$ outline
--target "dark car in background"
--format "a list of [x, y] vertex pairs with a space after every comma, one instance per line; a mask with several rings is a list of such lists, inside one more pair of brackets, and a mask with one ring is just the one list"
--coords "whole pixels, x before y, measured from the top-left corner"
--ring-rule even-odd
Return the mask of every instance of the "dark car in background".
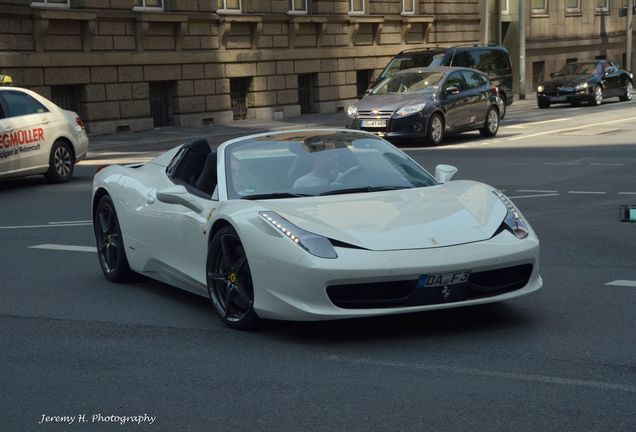
[[396, 55], [388, 64], [379, 76], [374, 85], [378, 84], [384, 79], [401, 70], [420, 67], [452, 66], [476, 69], [486, 74], [492, 83], [499, 88], [499, 96], [501, 100], [500, 107], [501, 119], [505, 116], [506, 107], [513, 103], [513, 78], [511, 62], [508, 51], [504, 47], [497, 45], [469, 45], [447, 48], [418, 48], [405, 50]]
[[446, 133], [454, 133], [472, 130], [479, 130], [482, 136], [491, 137], [496, 135], [499, 126], [500, 114], [498, 91], [485, 74], [473, 69], [450, 67], [433, 67], [402, 70], [383, 80], [358, 102], [348, 108], [349, 128], [369, 131], [390, 140], [406, 139], [424, 141], [428, 144], [436, 145], [441, 143]]
[[552, 80], [540, 82], [536, 90], [538, 108], [549, 108], [551, 104], [560, 103], [568, 103], [576, 105], [586, 101], [591, 105], [601, 105], [604, 99], [610, 97], [619, 97], [621, 101], [631, 100], [633, 95], [633, 73], [620, 68], [615, 62], [606, 60], [572, 63], [567, 64], [558, 72], [552, 75]]

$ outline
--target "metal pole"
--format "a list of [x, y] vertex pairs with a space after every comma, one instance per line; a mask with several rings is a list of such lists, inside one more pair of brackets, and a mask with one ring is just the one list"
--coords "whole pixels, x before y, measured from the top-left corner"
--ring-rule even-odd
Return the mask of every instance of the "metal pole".
[[525, 84], [525, 64], [526, 60], [525, 51], [526, 51], [525, 42], [526, 34], [525, 23], [526, 19], [525, 0], [519, 0], [519, 99], [526, 99]]
[[626, 64], [622, 67], [633, 72], [632, 57], [632, 45], [633, 23], [634, 0], [630, 0], [632, 1], [628, 1], [627, 16], [626, 39]]
[[482, 26], [482, 43], [487, 45], [490, 41], [490, 33], [489, 29], [490, 25], [490, 19], [489, 0], [481, 0], [481, 4]]

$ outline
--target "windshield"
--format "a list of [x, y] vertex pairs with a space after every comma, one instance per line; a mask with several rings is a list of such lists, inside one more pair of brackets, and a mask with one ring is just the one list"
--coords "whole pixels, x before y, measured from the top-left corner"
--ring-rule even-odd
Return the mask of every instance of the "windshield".
[[556, 75], [568, 75], [587, 74], [591, 74], [598, 73], [598, 64], [595, 62], [589, 62], [585, 63], [573, 63], [565, 65]]
[[419, 67], [442, 66], [443, 64], [444, 53], [424, 52], [426, 53], [412, 53], [398, 56], [392, 59], [383, 71], [379, 77], [380, 80], [393, 75], [402, 70]]
[[227, 194], [229, 199], [259, 199], [297, 197], [423, 187], [437, 184], [436, 180], [421, 167], [392, 145], [381, 139], [365, 133], [347, 131], [315, 130], [311, 131], [279, 133], [237, 142], [228, 146], [225, 152]]
[[380, 95], [390, 94], [421, 93], [430, 94], [435, 92], [439, 87], [439, 85], [444, 76], [443, 72], [406, 72], [394, 75], [384, 80], [374, 88], [371, 94]]

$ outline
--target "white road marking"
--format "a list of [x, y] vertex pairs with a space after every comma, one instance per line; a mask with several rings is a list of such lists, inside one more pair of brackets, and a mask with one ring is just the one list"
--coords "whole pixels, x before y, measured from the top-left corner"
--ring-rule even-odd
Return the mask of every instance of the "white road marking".
[[508, 128], [527, 128], [528, 126], [535, 125], [550, 123], [557, 122], [572, 120], [572, 118], [561, 118], [557, 119], [545, 120], [542, 121], [530, 122], [516, 125], [506, 126]]
[[60, 223], [56, 224], [36, 225], [12, 226], [0, 226], [0, 230], [5, 229], [22, 229], [45, 228], [51, 228], [75, 226], [87, 226], [92, 225], [91, 221], [86, 223]]
[[553, 193], [551, 194], [543, 194], [529, 195], [513, 196], [509, 196], [509, 198], [514, 199], [529, 198], [548, 197], [561, 195], [558, 193]]
[[589, 165], [596, 166], [623, 166], [626, 164], [620, 163], [592, 163]]
[[632, 287], [636, 287], [636, 281], [630, 280], [614, 280], [616, 281], [609, 282], [604, 285], [615, 286]]
[[558, 191], [552, 190], [531, 190], [525, 189], [523, 190], [517, 190], [517, 192], [521, 192], [540, 193], [558, 193]]
[[50, 226], [52, 224], [67, 224], [74, 223], [72, 224], [79, 223], [92, 223], [92, 221], [90, 220], [77, 220], [73, 221], [61, 221], [49, 222]]
[[85, 246], [71, 245], [49, 244], [42, 244], [40, 245], [29, 246], [28, 248], [36, 249], [55, 250], [67, 251], [86, 252], [91, 252], [96, 253], [96, 246]]
[[484, 377], [489, 378], [499, 378], [510, 379], [518, 381], [548, 384], [555, 384], [591, 388], [599, 390], [605, 390], [620, 391], [630, 393], [636, 393], [636, 386], [600, 381], [585, 380], [543, 375], [517, 373], [493, 370], [463, 367], [429, 364], [418, 362], [410, 362], [361, 358], [352, 358], [336, 355], [326, 357], [327, 361], [390, 368], [394, 369], [398, 368], [431, 372], [437, 373], [438, 372], [451, 373]]
[[545, 135], [552, 134], [558, 134], [564, 132], [583, 129], [599, 126], [613, 124], [617, 123], [632, 122], [636, 120], [636, 117], [631, 117], [612, 121], [593, 123], [587, 125], [576, 127], [572, 127], [560, 129], [552, 130], [545, 131], [532, 134], [526, 134], [514, 137], [509, 138], [506, 140], [511, 141], [532, 138]]
[[619, 195], [636, 195], [636, 192], [618, 192]]
[[597, 191], [568, 191], [569, 194], [594, 194], [598, 195], [603, 194], [607, 194], [607, 192]]

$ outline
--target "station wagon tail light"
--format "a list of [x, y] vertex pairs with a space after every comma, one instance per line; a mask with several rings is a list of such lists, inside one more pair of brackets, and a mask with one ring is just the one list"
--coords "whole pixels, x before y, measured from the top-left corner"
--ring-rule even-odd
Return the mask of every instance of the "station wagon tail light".
[[80, 117], [78, 117], [80, 116], [76, 117], [76, 121], [77, 125], [82, 129], [85, 129], [85, 127], [84, 123]]
[[275, 212], [263, 211], [259, 213], [261, 217], [288, 238], [302, 248], [311, 254], [318, 257], [333, 259], [338, 257], [330, 241], [326, 237], [306, 231], [296, 226]]
[[502, 223], [502, 227], [510, 232], [518, 238], [523, 239], [527, 237], [529, 233], [529, 228], [523, 217], [519, 211], [509, 198], [499, 191], [493, 189], [493, 193], [503, 202], [507, 209], [507, 213]]

